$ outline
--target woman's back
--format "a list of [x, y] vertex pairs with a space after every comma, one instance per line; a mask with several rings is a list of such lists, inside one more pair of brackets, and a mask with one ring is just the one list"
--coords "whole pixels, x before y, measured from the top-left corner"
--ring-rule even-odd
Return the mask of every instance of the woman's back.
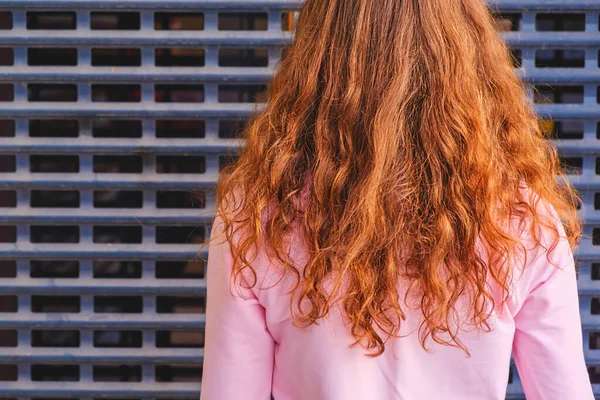
[[[513, 66], [511, 54], [483, 0], [306, 0], [299, 16], [293, 43], [274, 72], [266, 107], [251, 118], [244, 131], [245, 144], [237, 161], [221, 170], [216, 197], [217, 214], [207, 270], [207, 328], [201, 400], [267, 399], [271, 390], [276, 400], [419, 399], [501, 399], [504, 395], [512, 348], [528, 399], [585, 400], [593, 397], [584, 365], [573, 252], [582, 231], [577, 209], [578, 194], [566, 180], [556, 151], [540, 130], [539, 119]], [[220, 230], [225, 240], [216, 245]]]
[[[420, 400], [501, 400], [505, 398], [512, 350], [528, 400], [593, 400], [593, 396], [583, 356], [578, 297], [573, 256], [561, 226], [557, 225], [562, 237], [550, 254], [523, 235], [529, 262], [524, 271], [515, 266], [512, 289], [508, 300], [492, 312], [489, 332], [483, 332], [475, 327], [463, 326], [459, 337], [469, 350], [469, 357], [461, 349], [429, 342], [427, 352], [421, 345], [419, 330], [423, 319], [417, 304], [408, 308], [399, 333], [400, 338], [389, 342], [383, 355], [368, 358], [361, 346], [350, 348], [353, 339], [344, 323], [338, 303], [321, 322], [304, 329], [294, 326], [290, 314], [290, 291], [294, 280], [282, 273], [262, 249], [252, 264], [257, 272], [257, 287], [232, 293], [228, 289], [232, 261], [228, 242], [219, 240], [210, 244], [207, 270], [207, 311], [206, 346], [201, 400], [267, 399], [271, 392], [275, 400], [323, 399]], [[307, 258], [307, 248], [298, 230], [290, 232], [286, 240], [292, 257], [300, 271]], [[490, 290], [497, 305], [502, 303], [502, 291], [492, 280]], [[222, 221], [216, 217], [212, 235], [221, 234]], [[399, 280], [398, 293], [405, 293], [408, 282]], [[468, 302], [458, 302], [459, 319], [461, 310], [469, 307]], [[542, 243], [547, 246], [549, 233], [543, 232]]]

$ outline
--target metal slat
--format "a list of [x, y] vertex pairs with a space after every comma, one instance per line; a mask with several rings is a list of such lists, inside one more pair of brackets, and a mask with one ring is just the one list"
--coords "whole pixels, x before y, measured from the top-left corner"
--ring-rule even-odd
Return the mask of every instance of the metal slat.
[[42, 328], [47, 329], [81, 329], [85, 328], [122, 329], [200, 329], [205, 327], [205, 315], [181, 314], [176, 315], [160, 314], [153, 314], [146, 312], [142, 314], [110, 314], [106, 313], [85, 315], [81, 313], [61, 314], [52, 314], [20, 312], [16, 314], [8, 314], [0, 320], [0, 329], [17, 329], [21, 328], [34, 329]]
[[158, 10], [188, 10], [192, 9], [199, 10], [238, 10], [247, 11], [286, 10], [299, 8], [303, 2], [296, 0], [180, 0], [170, 0], [166, 2], [158, 0], [60, 0], [60, 2], [48, 0], [4, 0], [2, 6], [7, 8], [46, 9], [83, 9], [138, 10], [143, 10], [147, 9]]
[[157, 279], [145, 278], [145, 284], [141, 286], [134, 283], [140, 281], [136, 279], [87, 279], [21, 278], [15, 280], [7, 278], [0, 278], [0, 293], [31, 294], [71, 294], [102, 295], [108, 293], [119, 295], [143, 295], [147, 294], [168, 295], [203, 295], [206, 290], [206, 282], [196, 279]]

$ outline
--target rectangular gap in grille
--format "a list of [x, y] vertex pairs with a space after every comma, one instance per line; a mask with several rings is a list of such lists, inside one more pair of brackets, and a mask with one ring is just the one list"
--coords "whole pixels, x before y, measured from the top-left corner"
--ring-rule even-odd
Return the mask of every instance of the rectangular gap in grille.
[[[600, 193], [594, 193], [594, 209], [599, 210], [600, 210]], [[600, 264], [596, 264], [599, 266], [598, 275], [598, 279], [600, 279]]]
[[30, 155], [30, 172], [39, 173], [79, 173], [79, 157], [76, 155]]
[[80, 193], [76, 190], [31, 190], [30, 206], [33, 208], [78, 208], [80, 205]]
[[5, 381], [17, 381], [18, 379], [18, 369], [16, 364], [0, 364], [0, 382]]
[[35, 329], [31, 331], [31, 347], [80, 347], [80, 331], [76, 330], [52, 330], [48, 329], [44, 330], [40, 329]]
[[31, 47], [27, 49], [27, 57], [28, 65], [33, 66], [76, 66], [78, 62], [77, 48], [71, 48]]
[[156, 191], [156, 207], [159, 208], [183, 209], [198, 208], [205, 208], [206, 200], [204, 191]]
[[79, 243], [79, 226], [35, 225], [30, 226], [30, 241], [33, 243]]
[[182, 314], [203, 314], [205, 311], [205, 300], [204, 296], [156, 296], [156, 313]]
[[263, 84], [222, 84], [218, 86], [218, 101], [222, 103], [261, 103], [267, 101], [266, 95], [267, 85]]
[[29, 11], [26, 13], [27, 25], [26, 23], [27, 29], [34, 30], [72, 30], [76, 29], [76, 12], [49, 12], [45, 11], [41, 12], [35, 11]]
[[580, 120], [540, 120], [540, 127], [546, 138], [553, 140], [579, 140], [583, 139], [584, 133], [584, 122]]
[[156, 333], [155, 339], [157, 348], [200, 348], [204, 347], [204, 340], [205, 336], [203, 331], [189, 331], [191, 330], [180, 331], [158, 330]]
[[96, 330], [93, 335], [93, 346], [103, 348], [142, 348], [142, 331], [132, 330]]
[[143, 309], [143, 298], [140, 296], [121, 296], [114, 295], [110, 296], [94, 296], [94, 313], [142, 313]]
[[36, 84], [30, 83], [28, 86], [28, 101], [33, 102], [76, 102], [78, 99], [77, 84], [48, 84], [44, 83]]
[[17, 233], [16, 226], [12, 225], [0, 225], [0, 243], [15, 243], [16, 241]]
[[0, 295], [0, 313], [16, 313], [18, 310], [18, 297], [15, 295]]
[[239, 155], [235, 154], [231, 154], [229, 155], [225, 155], [219, 156], [219, 171], [222, 171], [225, 167], [233, 164], [239, 159]]
[[132, 156], [128, 155], [126, 156], [105, 155], [101, 156], [93, 156], [93, 173], [141, 173], [143, 170], [143, 161], [141, 156]]
[[196, 174], [201, 174], [206, 172], [206, 161], [204, 156], [165, 156], [156, 156], [156, 173], [175, 174], [185, 173]]
[[142, 263], [138, 261], [103, 260], [105, 261], [93, 261], [93, 278], [116, 278], [121, 279], [125, 278], [134, 279], [138, 279], [142, 277]]
[[0, 154], [0, 173], [11, 173], [16, 171], [16, 157], [13, 155], [4, 155]]
[[600, 332], [590, 332], [589, 337], [589, 348], [594, 350], [599, 349], [600, 349]]
[[155, 65], [159, 67], [201, 67], [205, 66], [205, 50], [202, 48], [191, 48], [188, 47], [184, 48], [155, 48]]
[[30, 260], [30, 277], [33, 278], [79, 278], [79, 261], [75, 260]]
[[520, 31], [522, 28], [522, 14], [518, 13], [508, 13], [494, 12], [493, 15], [497, 30], [502, 32], [507, 31]]
[[598, 366], [592, 366], [588, 367], [588, 372], [590, 379], [591, 384], [596, 384], [600, 383], [600, 367]]
[[155, 266], [155, 277], [158, 279], [203, 279], [205, 266], [204, 262], [197, 259], [187, 261], [156, 261]]
[[93, 243], [103, 243], [105, 244], [110, 243], [135, 244], [142, 243], [142, 226], [93, 226]]
[[91, 96], [92, 102], [141, 102], [141, 86], [138, 84], [91, 84]]
[[192, 119], [184, 119], [180, 120], [156, 120], [156, 138], [185, 138], [189, 139], [204, 138], [206, 133], [206, 124], [204, 120]]
[[0, 119], [0, 137], [13, 137], [15, 136], [16, 128], [15, 121], [11, 119]]
[[94, 119], [92, 125], [92, 133], [93, 137], [104, 138], [138, 138], [142, 137], [142, 120], [123, 120], [101, 119]]
[[[600, 245], [600, 228], [593, 228], [592, 233], [592, 244], [595, 245]], [[594, 300], [596, 301], [597, 307], [596, 309], [598, 310], [597, 314], [600, 314], [600, 301], [598, 301], [598, 298], [593, 298], [592, 301], [592, 307], [594, 304]]]
[[569, 48], [570, 49], [544, 49], [536, 50], [535, 55], [535, 66], [538, 68], [585, 68], [585, 50], [581, 50]]
[[204, 227], [200, 226], [156, 226], [156, 243], [161, 244], [202, 244], [205, 239]]
[[79, 381], [79, 365], [64, 365], [60, 364], [56, 365], [42, 364], [31, 365], [31, 381], [67, 381], [72, 382]]
[[93, 197], [93, 203], [95, 208], [143, 208], [143, 193], [140, 191], [123, 191], [115, 190], [113, 191], [94, 191]]
[[15, 208], [17, 204], [17, 198], [16, 191], [12, 190], [0, 190], [0, 208]]
[[1, 85], [0, 83], [0, 102], [10, 102], [14, 101], [14, 88], [13, 84], [2, 83]]
[[11, 329], [0, 329], [0, 347], [17, 347], [18, 343], [18, 334], [17, 330]]
[[536, 16], [536, 30], [545, 32], [568, 31], [585, 31], [585, 23], [586, 15], [583, 13], [538, 13]]
[[286, 11], [288, 12], [283, 12], [281, 15], [281, 29], [284, 31], [293, 31], [294, 29], [296, 17], [296, 12], [290, 11]]
[[90, 16], [90, 28], [93, 30], [140, 30], [140, 14], [137, 12], [92, 12]]
[[155, 378], [157, 382], [198, 382], [199, 384], [202, 374], [202, 365], [194, 366], [189, 364], [183, 365], [172, 364], [170, 365], [155, 365]]
[[0, 66], [10, 66], [14, 65], [14, 52], [12, 48], [1, 47], [0, 50]]
[[141, 365], [129, 365], [122, 364], [118, 365], [93, 365], [93, 380], [97, 382], [142, 382], [142, 369]]
[[253, 31], [268, 30], [268, 14], [263, 12], [222, 12], [218, 14], [218, 30], [239, 31]]
[[582, 173], [583, 161], [582, 157], [560, 157], [561, 165], [565, 174], [572, 175], [579, 175]]
[[269, 53], [268, 49], [260, 48], [236, 49], [234, 48], [220, 48], [218, 55], [219, 66], [226, 67], [267, 67], [269, 64]]
[[534, 88], [534, 101], [538, 104], [582, 104], [584, 99], [584, 90], [582, 86], [561, 86], [537, 85]]
[[8, 30], [13, 29], [13, 19], [12, 12], [7, 11], [4, 11], [0, 12], [0, 30]]
[[600, 86], [598, 86], [597, 89], [597, 103], [600, 104]]
[[204, 13], [195, 13], [191, 12], [181, 13], [161, 12], [157, 12], [154, 19], [155, 23], [154, 26], [156, 30], [204, 30]]
[[141, 66], [141, 50], [138, 48], [91, 48], [91, 66]]
[[0, 258], [0, 278], [12, 278], [16, 277], [17, 273], [17, 269], [16, 260], [1, 260]]
[[155, 101], [159, 103], [200, 103], [205, 101], [204, 85], [200, 84], [157, 84], [155, 87]]
[[233, 119], [229, 120], [225, 119], [220, 119], [218, 125], [218, 132], [219, 138], [228, 139], [241, 138], [244, 130], [246, 127], [249, 119]]
[[73, 138], [79, 136], [79, 121], [74, 119], [33, 119], [29, 121], [29, 137], [43, 137], [66, 138]]
[[69, 296], [65, 295], [31, 295], [31, 312], [54, 313], [80, 313], [80, 297], [76, 295]]

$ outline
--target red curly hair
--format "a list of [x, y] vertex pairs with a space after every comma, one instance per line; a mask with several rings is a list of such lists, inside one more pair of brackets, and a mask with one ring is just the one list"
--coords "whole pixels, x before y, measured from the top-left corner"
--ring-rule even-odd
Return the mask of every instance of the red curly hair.
[[[269, 100], [264, 109], [254, 114], [244, 132], [245, 143], [237, 162], [222, 170], [217, 189], [217, 213], [223, 221], [234, 259], [232, 279], [245, 273], [252, 288], [257, 281], [249, 251], [265, 244], [283, 270], [296, 278], [289, 306], [295, 325], [301, 328], [319, 322], [338, 300], [355, 341], [375, 357], [383, 352], [388, 339], [397, 335], [407, 308], [398, 291], [398, 279], [407, 279], [410, 296], [416, 296], [423, 318], [419, 338], [426, 349], [426, 338], [469, 351], [460, 341], [455, 310], [460, 299], [468, 299], [468, 322], [486, 330], [494, 301], [487, 283], [490, 279], [502, 287], [505, 302], [510, 288], [509, 262], [523, 245], [505, 223], [509, 218], [531, 221], [531, 227], [545, 225], [559, 235], [556, 225], [544, 221], [535, 203], [523, 196], [524, 184], [541, 200], [551, 204], [563, 225], [571, 246], [576, 247], [582, 231], [577, 212], [578, 194], [563, 176], [556, 149], [546, 140], [522, 82], [515, 73], [509, 49], [497, 31], [491, 10], [480, 0], [307, 0], [299, 14], [293, 44], [278, 66], [267, 92]], [[309, 259], [300, 271], [287, 252], [285, 236], [297, 223], [308, 247]], [[489, 249], [485, 258], [477, 248], [480, 240]], [[324, 289], [325, 280], [333, 282], [331, 292]]]

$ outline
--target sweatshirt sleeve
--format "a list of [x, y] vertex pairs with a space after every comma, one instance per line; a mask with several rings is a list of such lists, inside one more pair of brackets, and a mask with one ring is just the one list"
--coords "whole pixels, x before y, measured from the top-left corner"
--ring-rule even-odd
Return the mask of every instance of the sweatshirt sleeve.
[[[513, 346], [513, 355], [526, 396], [528, 400], [593, 400], [594, 397], [584, 358], [581, 322], [576, 274], [573, 255], [561, 223], [557, 222], [560, 237], [557, 246], [547, 256], [556, 266], [548, 263], [546, 250], [536, 257], [532, 263], [524, 271], [529, 277], [522, 293], [524, 299], [520, 309], [515, 316], [516, 329]], [[550, 242], [543, 239], [548, 233], [542, 231], [542, 241]], [[551, 214], [556, 215], [552, 209]]]
[[[271, 392], [274, 351], [274, 341], [266, 325], [265, 310], [251, 289], [240, 288], [242, 296], [240, 296], [236, 287], [230, 290], [230, 275], [232, 264], [232, 259], [229, 246], [226, 240], [220, 238], [210, 243], [206, 275], [207, 285], [205, 342], [202, 379], [200, 400], [269, 400]], [[217, 216], [214, 221], [211, 236], [222, 232], [221, 221]]]

